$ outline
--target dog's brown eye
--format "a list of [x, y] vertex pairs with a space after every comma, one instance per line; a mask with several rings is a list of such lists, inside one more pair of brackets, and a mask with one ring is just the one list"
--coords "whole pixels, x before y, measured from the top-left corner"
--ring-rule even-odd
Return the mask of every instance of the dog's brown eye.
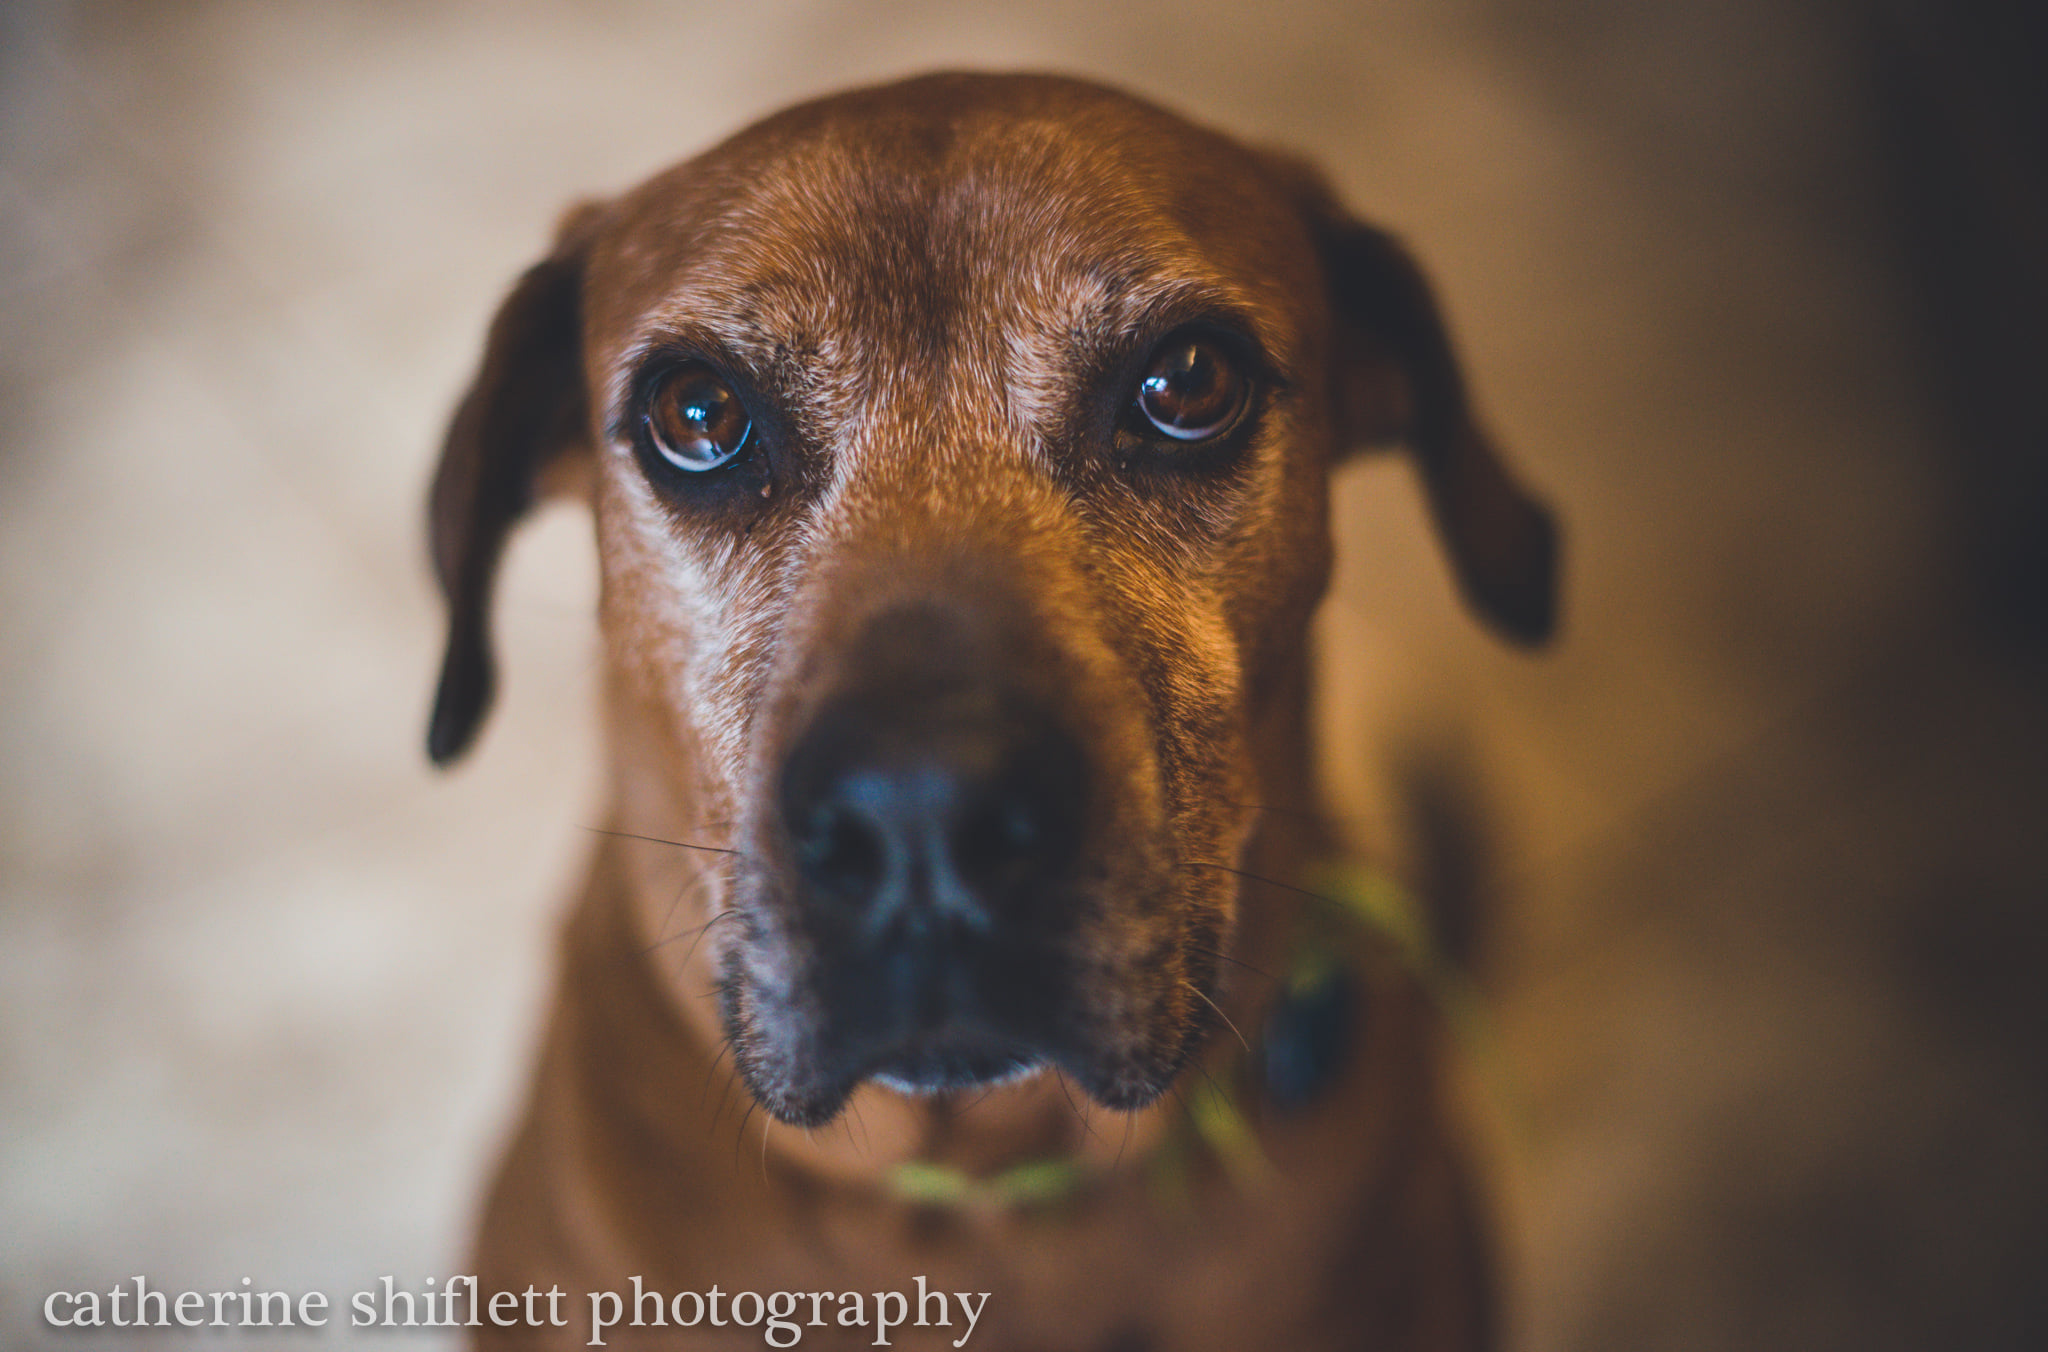
[[751, 431], [751, 419], [737, 394], [709, 368], [691, 365], [670, 374], [657, 388], [644, 419], [654, 447], [669, 463], [686, 472], [699, 473], [719, 468], [732, 460], [744, 449]]
[[1175, 336], [1158, 348], [1138, 386], [1136, 406], [1153, 429], [1174, 441], [1192, 442], [1212, 439], [1233, 426], [1248, 400], [1249, 383], [1231, 355], [1216, 343], [1200, 337]]

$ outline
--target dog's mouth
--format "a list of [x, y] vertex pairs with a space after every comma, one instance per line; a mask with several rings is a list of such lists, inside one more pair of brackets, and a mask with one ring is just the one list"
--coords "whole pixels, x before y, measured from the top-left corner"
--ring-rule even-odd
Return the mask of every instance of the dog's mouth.
[[1144, 1107], [1166, 1092], [1192, 1055], [1207, 1025], [1203, 990], [1215, 982], [1213, 966], [1183, 960], [1214, 945], [1148, 947], [1115, 964], [1074, 955], [1099, 937], [1085, 925], [1058, 944], [1009, 933], [971, 942], [960, 936], [917, 961], [907, 961], [901, 947], [843, 949], [812, 931], [792, 945], [758, 934], [727, 949], [722, 986], [724, 1022], [737, 1069], [764, 1109], [785, 1123], [814, 1126], [831, 1120], [865, 1082], [915, 1097], [988, 1090], [1055, 1068], [1073, 1088], [1104, 1107], [1127, 1112]]
[[1044, 1064], [1052, 1053], [1057, 1023], [1050, 1015], [1065, 987], [1056, 958], [1016, 935], [1001, 943], [965, 932], [962, 926], [908, 924], [846, 950], [814, 982], [829, 1013], [826, 1059], [849, 1069], [855, 1080], [873, 1079], [905, 1093], [926, 1094], [983, 1087], [1015, 1079]]
[[1028, 1078], [1046, 1066], [1044, 1057], [1024, 1047], [955, 1037], [919, 1039], [873, 1061], [866, 1076], [899, 1093], [920, 1096], [994, 1087]]
[[741, 1073], [766, 1109], [787, 1121], [813, 1123], [830, 1118], [862, 1083], [873, 1081], [897, 1092], [920, 1096], [984, 1089], [1020, 1079], [1049, 1065], [1074, 1060], [1077, 1049], [1062, 1029], [1068, 984], [1057, 956], [1014, 936], [993, 943], [943, 927], [916, 927], [922, 933], [869, 936], [822, 925], [804, 935], [809, 959], [790, 972], [788, 952], [735, 949], [729, 956], [724, 983], [726, 1028]]

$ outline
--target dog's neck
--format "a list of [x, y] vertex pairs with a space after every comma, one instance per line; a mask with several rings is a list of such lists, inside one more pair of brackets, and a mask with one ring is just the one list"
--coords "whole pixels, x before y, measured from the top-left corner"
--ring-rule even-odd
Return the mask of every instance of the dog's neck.
[[[700, 763], [654, 704], [617, 690], [611, 702], [615, 804], [634, 804], [634, 816], [613, 809], [598, 868], [618, 885], [585, 901], [615, 913], [592, 924], [591, 941], [613, 950], [608, 963], [632, 963], [634, 976], [689, 1044], [677, 1072], [693, 1080], [663, 1097], [671, 1113], [681, 1103], [685, 1137], [740, 1135], [738, 1147], [824, 1178], [883, 1186], [906, 1163], [928, 1164], [966, 1178], [985, 1178], [1027, 1162], [1060, 1159], [1085, 1172], [1146, 1158], [1172, 1134], [1187, 1111], [1185, 1094], [1169, 1094], [1146, 1109], [1124, 1114], [1095, 1106], [1055, 1072], [990, 1089], [912, 1097], [870, 1083], [860, 1088], [833, 1127], [812, 1131], [777, 1127], [755, 1110], [731, 1070], [714, 998], [718, 879], [729, 843], [731, 808], [707, 787], [676, 783], [669, 767]], [[1242, 1051], [1240, 1030], [1255, 1030], [1275, 991], [1266, 974], [1284, 970], [1300, 914], [1303, 870], [1330, 858], [1332, 837], [1318, 805], [1310, 753], [1309, 682], [1306, 666], [1284, 675], [1251, 737], [1259, 792], [1239, 866], [1246, 877], [1216, 1001], [1224, 1018], [1183, 1078], [1211, 1080]]]

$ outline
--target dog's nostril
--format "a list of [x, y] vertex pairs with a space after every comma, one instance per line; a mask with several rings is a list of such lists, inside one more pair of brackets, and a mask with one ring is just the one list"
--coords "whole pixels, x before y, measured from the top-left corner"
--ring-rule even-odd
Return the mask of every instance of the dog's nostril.
[[1039, 860], [1047, 841], [1041, 811], [1018, 792], [990, 797], [962, 814], [952, 831], [950, 845], [955, 866], [966, 884], [985, 894], [1001, 893]]
[[803, 875], [813, 886], [842, 899], [857, 901], [866, 899], [880, 887], [887, 865], [886, 845], [876, 824], [843, 799], [828, 798], [813, 805], [795, 835], [796, 862]]

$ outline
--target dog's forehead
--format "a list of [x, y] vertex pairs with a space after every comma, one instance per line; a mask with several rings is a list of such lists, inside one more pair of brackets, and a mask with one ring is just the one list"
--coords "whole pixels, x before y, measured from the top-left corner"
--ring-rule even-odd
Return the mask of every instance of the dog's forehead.
[[652, 180], [616, 204], [603, 263], [589, 284], [619, 350], [598, 357], [610, 366], [674, 331], [708, 330], [726, 348], [753, 352], [826, 349], [851, 334], [898, 359], [947, 346], [1089, 331], [1106, 340], [1179, 315], [1227, 316], [1248, 326], [1280, 365], [1289, 362], [1312, 258], [1297, 211], [1254, 153], [1138, 101], [1070, 82], [958, 78], [865, 92], [791, 110]]

